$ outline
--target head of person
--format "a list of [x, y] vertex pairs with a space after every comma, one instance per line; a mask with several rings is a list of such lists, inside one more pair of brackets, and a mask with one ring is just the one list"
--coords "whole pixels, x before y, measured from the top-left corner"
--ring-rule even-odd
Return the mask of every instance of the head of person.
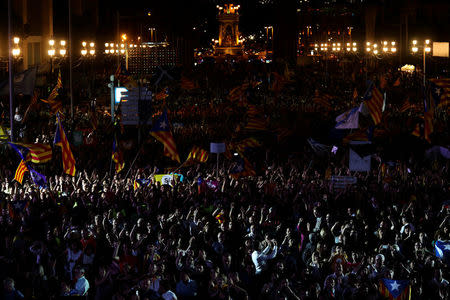
[[8, 277], [4, 279], [3, 284], [5, 292], [9, 293], [14, 291], [15, 289], [15, 283], [13, 279]]
[[76, 280], [77, 280], [83, 277], [85, 273], [85, 272], [84, 268], [76, 268], [74, 271], [74, 276]]

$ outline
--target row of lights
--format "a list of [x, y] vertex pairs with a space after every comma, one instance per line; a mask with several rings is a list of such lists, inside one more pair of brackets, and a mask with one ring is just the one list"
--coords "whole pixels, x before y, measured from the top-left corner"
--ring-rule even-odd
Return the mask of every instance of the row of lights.
[[66, 45], [66, 41], [64, 40], [60, 40], [59, 42], [60, 48], [58, 53], [56, 50], [56, 49], [55, 45], [57, 44], [55, 40], [54, 39], [50, 39], [48, 43], [49, 43], [50, 49], [48, 49], [48, 54], [51, 58], [52, 57], [58, 54], [63, 57], [67, 54]]
[[[430, 44], [430, 40], [428, 39], [427, 38], [424, 42], [423, 50], [426, 54], [427, 53], [431, 52]], [[413, 53], [417, 53], [419, 50], [418, 45], [418, 41], [413, 39], [412, 44], [413, 45], [411, 49]]]
[[[328, 50], [330, 46], [331, 51], [336, 52], [338, 52], [346, 50], [348, 52], [352, 52], [350, 51], [356, 52], [357, 50], [357, 43], [355, 42], [351, 43], [347, 43], [345, 49], [342, 45], [341, 47], [341, 43], [321, 43], [320, 46], [320, 51], [328, 51]], [[317, 51], [319, 51], [319, 44], [316, 43], [314, 46], [314, 50]]]
[[383, 41], [382, 44], [381, 50], [378, 50], [381, 48], [379, 48], [377, 43], [366, 42], [366, 52], [371, 52], [376, 55], [381, 51], [384, 53], [395, 53], [397, 52], [396, 43], [395, 41], [391, 41], [390, 43], [387, 41]]
[[86, 56], [88, 53], [92, 56], [95, 55], [95, 44], [94, 42], [90, 42], [89, 45], [89, 51], [87, 45], [88, 43], [85, 41], [83, 41], [82, 44], [83, 49], [81, 50], [81, 54], [82, 56]]

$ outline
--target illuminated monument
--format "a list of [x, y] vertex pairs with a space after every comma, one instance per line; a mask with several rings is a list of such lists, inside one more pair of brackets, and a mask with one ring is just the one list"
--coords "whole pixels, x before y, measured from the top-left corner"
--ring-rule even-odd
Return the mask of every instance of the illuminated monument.
[[219, 10], [217, 18], [219, 22], [219, 39], [215, 41], [215, 55], [242, 55], [242, 41], [240, 40], [239, 27], [239, 11], [240, 5], [235, 6], [234, 4], [225, 4], [222, 6], [217, 5], [218, 10]]

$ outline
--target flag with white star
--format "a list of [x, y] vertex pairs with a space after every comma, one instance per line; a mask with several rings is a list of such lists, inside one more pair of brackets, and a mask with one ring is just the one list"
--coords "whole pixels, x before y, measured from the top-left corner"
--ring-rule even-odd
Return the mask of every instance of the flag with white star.
[[449, 105], [450, 103], [450, 78], [438, 78], [434, 79], [430, 79], [431, 84], [430, 85], [430, 92], [434, 101], [435, 106], [438, 107], [445, 107]]
[[170, 130], [170, 127], [167, 115], [167, 111], [164, 111], [162, 114], [154, 124], [152, 130], [151, 128], [150, 134], [156, 138], [160, 142], [164, 145], [164, 155], [180, 163], [180, 159], [179, 156], [174, 139]]
[[379, 291], [384, 297], [395, 300], [410, 299], [411, 292], [410, 291], [411, 288], [409, 280], [394, 280], [384, 278], [380, 280]]
[[435, 255], [447, 264], [450, 265], [450, 241], [447, 241], [437, 240], [435, 244]]

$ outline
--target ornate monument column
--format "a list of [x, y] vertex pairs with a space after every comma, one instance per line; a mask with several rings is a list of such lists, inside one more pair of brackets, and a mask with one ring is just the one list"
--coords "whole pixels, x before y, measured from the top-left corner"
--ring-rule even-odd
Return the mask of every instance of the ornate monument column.
[[242, 55], [242, 43], [239, 38], [239, 11], [240, 5], [235, 6], [234, 4], [229, 3], [222, 6], [217, 6], [218, 10], [219, 10], [217, 18], [219, 22], [219, 37], [218, 42], [215, 47], [215, 55]]

